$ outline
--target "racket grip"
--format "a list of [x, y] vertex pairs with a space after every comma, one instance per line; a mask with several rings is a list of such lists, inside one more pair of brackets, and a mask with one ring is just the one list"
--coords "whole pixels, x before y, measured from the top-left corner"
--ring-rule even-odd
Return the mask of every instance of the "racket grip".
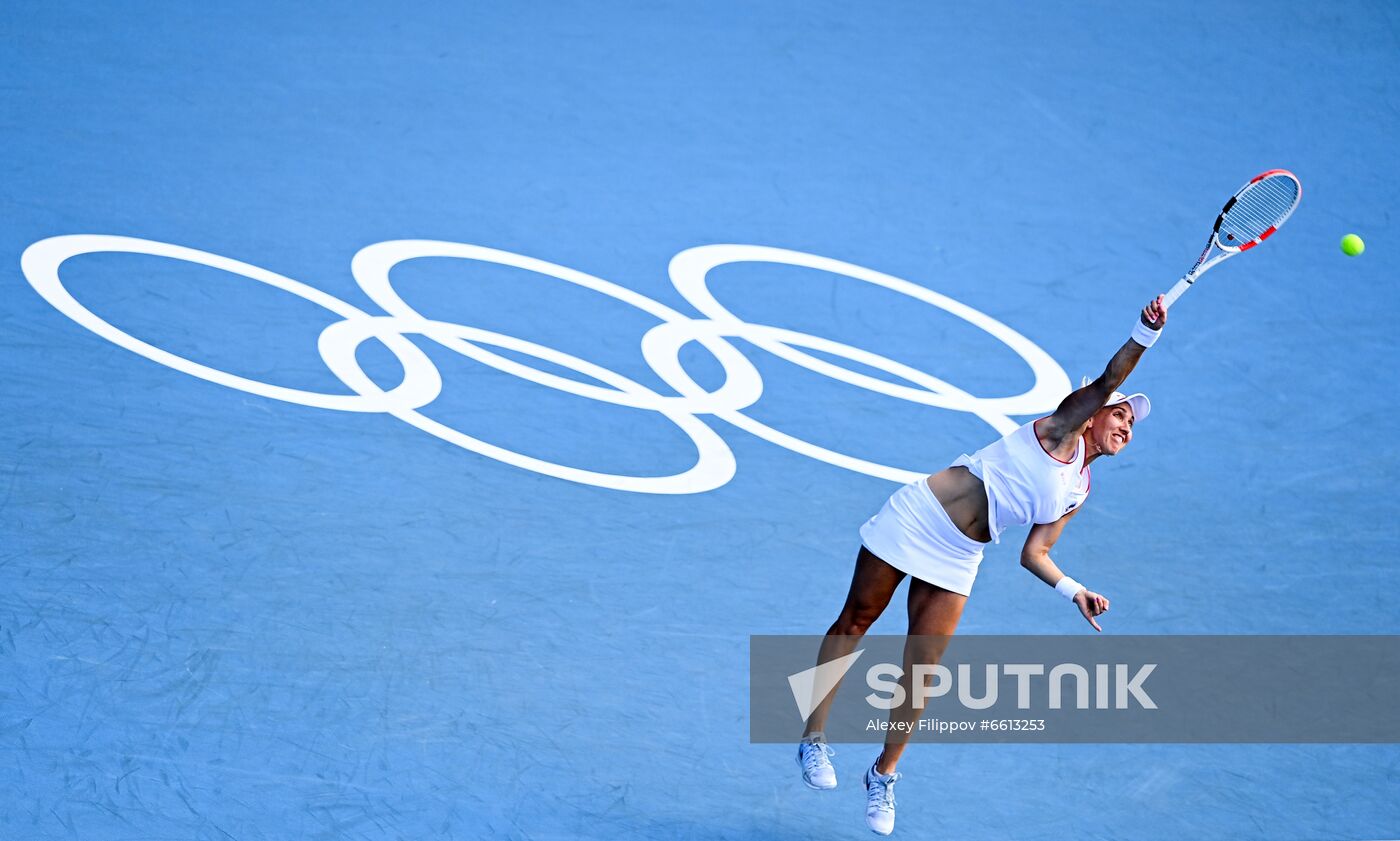
[[1194, 278], [1187, 276], [1178, 281], [1165, 296], [1164, 300], [1164, 304], [1168, 309], [1189, 289], [1193, 282]]

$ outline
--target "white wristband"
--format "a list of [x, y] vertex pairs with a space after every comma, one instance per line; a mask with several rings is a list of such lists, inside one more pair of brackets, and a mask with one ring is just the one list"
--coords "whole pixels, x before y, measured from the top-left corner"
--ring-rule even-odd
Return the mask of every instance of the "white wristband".
[[1055, 585], [1055, 590], [1062, 595], [1071, 600], [1081, 591], [1087, 588], [1072, 578], [1066, 575]]
[[1143, 323], [1140, 316], [1135, 322], [1130, 338], [1135, 342], [1146, 348], [1152, 347], [1161, 335], [1161, 329], [1154, 330]]

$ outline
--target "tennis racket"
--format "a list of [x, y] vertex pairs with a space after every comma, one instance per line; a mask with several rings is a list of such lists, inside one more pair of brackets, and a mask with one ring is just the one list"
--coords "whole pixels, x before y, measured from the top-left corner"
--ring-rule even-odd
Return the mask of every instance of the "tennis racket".
[[1228, 200], [1217, 219], [1207, 245], [1194, 266], [1172, 288], [1165, 296], [1165, 303], [1168, 308], [1207, 270], [1226, 259], [1256, 246], [1276, 232], [1291, 215], [1300, 202], [1302, 190], [1300, 181], [1293, 173], [1282, 169], [1273, 169], [1254, 177]]

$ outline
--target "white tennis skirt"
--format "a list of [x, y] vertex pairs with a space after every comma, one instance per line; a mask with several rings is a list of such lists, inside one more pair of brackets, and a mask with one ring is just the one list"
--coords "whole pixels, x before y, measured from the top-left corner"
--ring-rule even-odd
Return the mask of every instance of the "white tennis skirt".
[[861, 541], [869, 551], [890, 565], [916, 578], [963, 595], [969, 595], [983, 554], [984, 544], [969, 538], [955, 526], [923, 477], [902, 487], [889, 498], [881, 509], [860, 528]]

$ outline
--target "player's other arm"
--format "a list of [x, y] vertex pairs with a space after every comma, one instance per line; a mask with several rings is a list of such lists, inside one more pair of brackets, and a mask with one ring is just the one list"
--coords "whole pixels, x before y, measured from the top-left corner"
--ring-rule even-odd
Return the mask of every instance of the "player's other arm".
[[[1098, 409], [1102, 408], [1112, 394], [1126, 379], [1135, 367], [1145, 350], [1145, 346], [1129, 338], [1113, 356], [1102, 373], [1087, 385], [1073, 392], [1063, 400], [1054, 413], [1039, 426], [1038, 433], [1054, 441], [1061, 441], [1079, 430]], [[1150, 330], [1160, 331], [1165, 323], [1168, 312], [1160, 295], [1143, 309], [1140, 315], [1141, 323]]]
[[[1083, 508], [1076, 508], [1052, 523], [1033, 525], [1021, 552], [1021, 565], [1048, 585], [1053, 587], [1066, 577], [1049, 555], [1051, 549], [1057, 541], [1068, 523]], [[1106, 597], [1085, 588], [1072, 595], [1072, 600], [1086, 620], [1098, 631], [1102, 630], [1095, 618], [1108, 610], [1110, 602]]]
[[1021, 550], [1021, 565], [1049, 586], [1054, 587], [1065, 575], [1051, 559], [1049, 554], [1068, 523], [1082, 509], [1076, 508], [1054, 522], [1033, 525]]

